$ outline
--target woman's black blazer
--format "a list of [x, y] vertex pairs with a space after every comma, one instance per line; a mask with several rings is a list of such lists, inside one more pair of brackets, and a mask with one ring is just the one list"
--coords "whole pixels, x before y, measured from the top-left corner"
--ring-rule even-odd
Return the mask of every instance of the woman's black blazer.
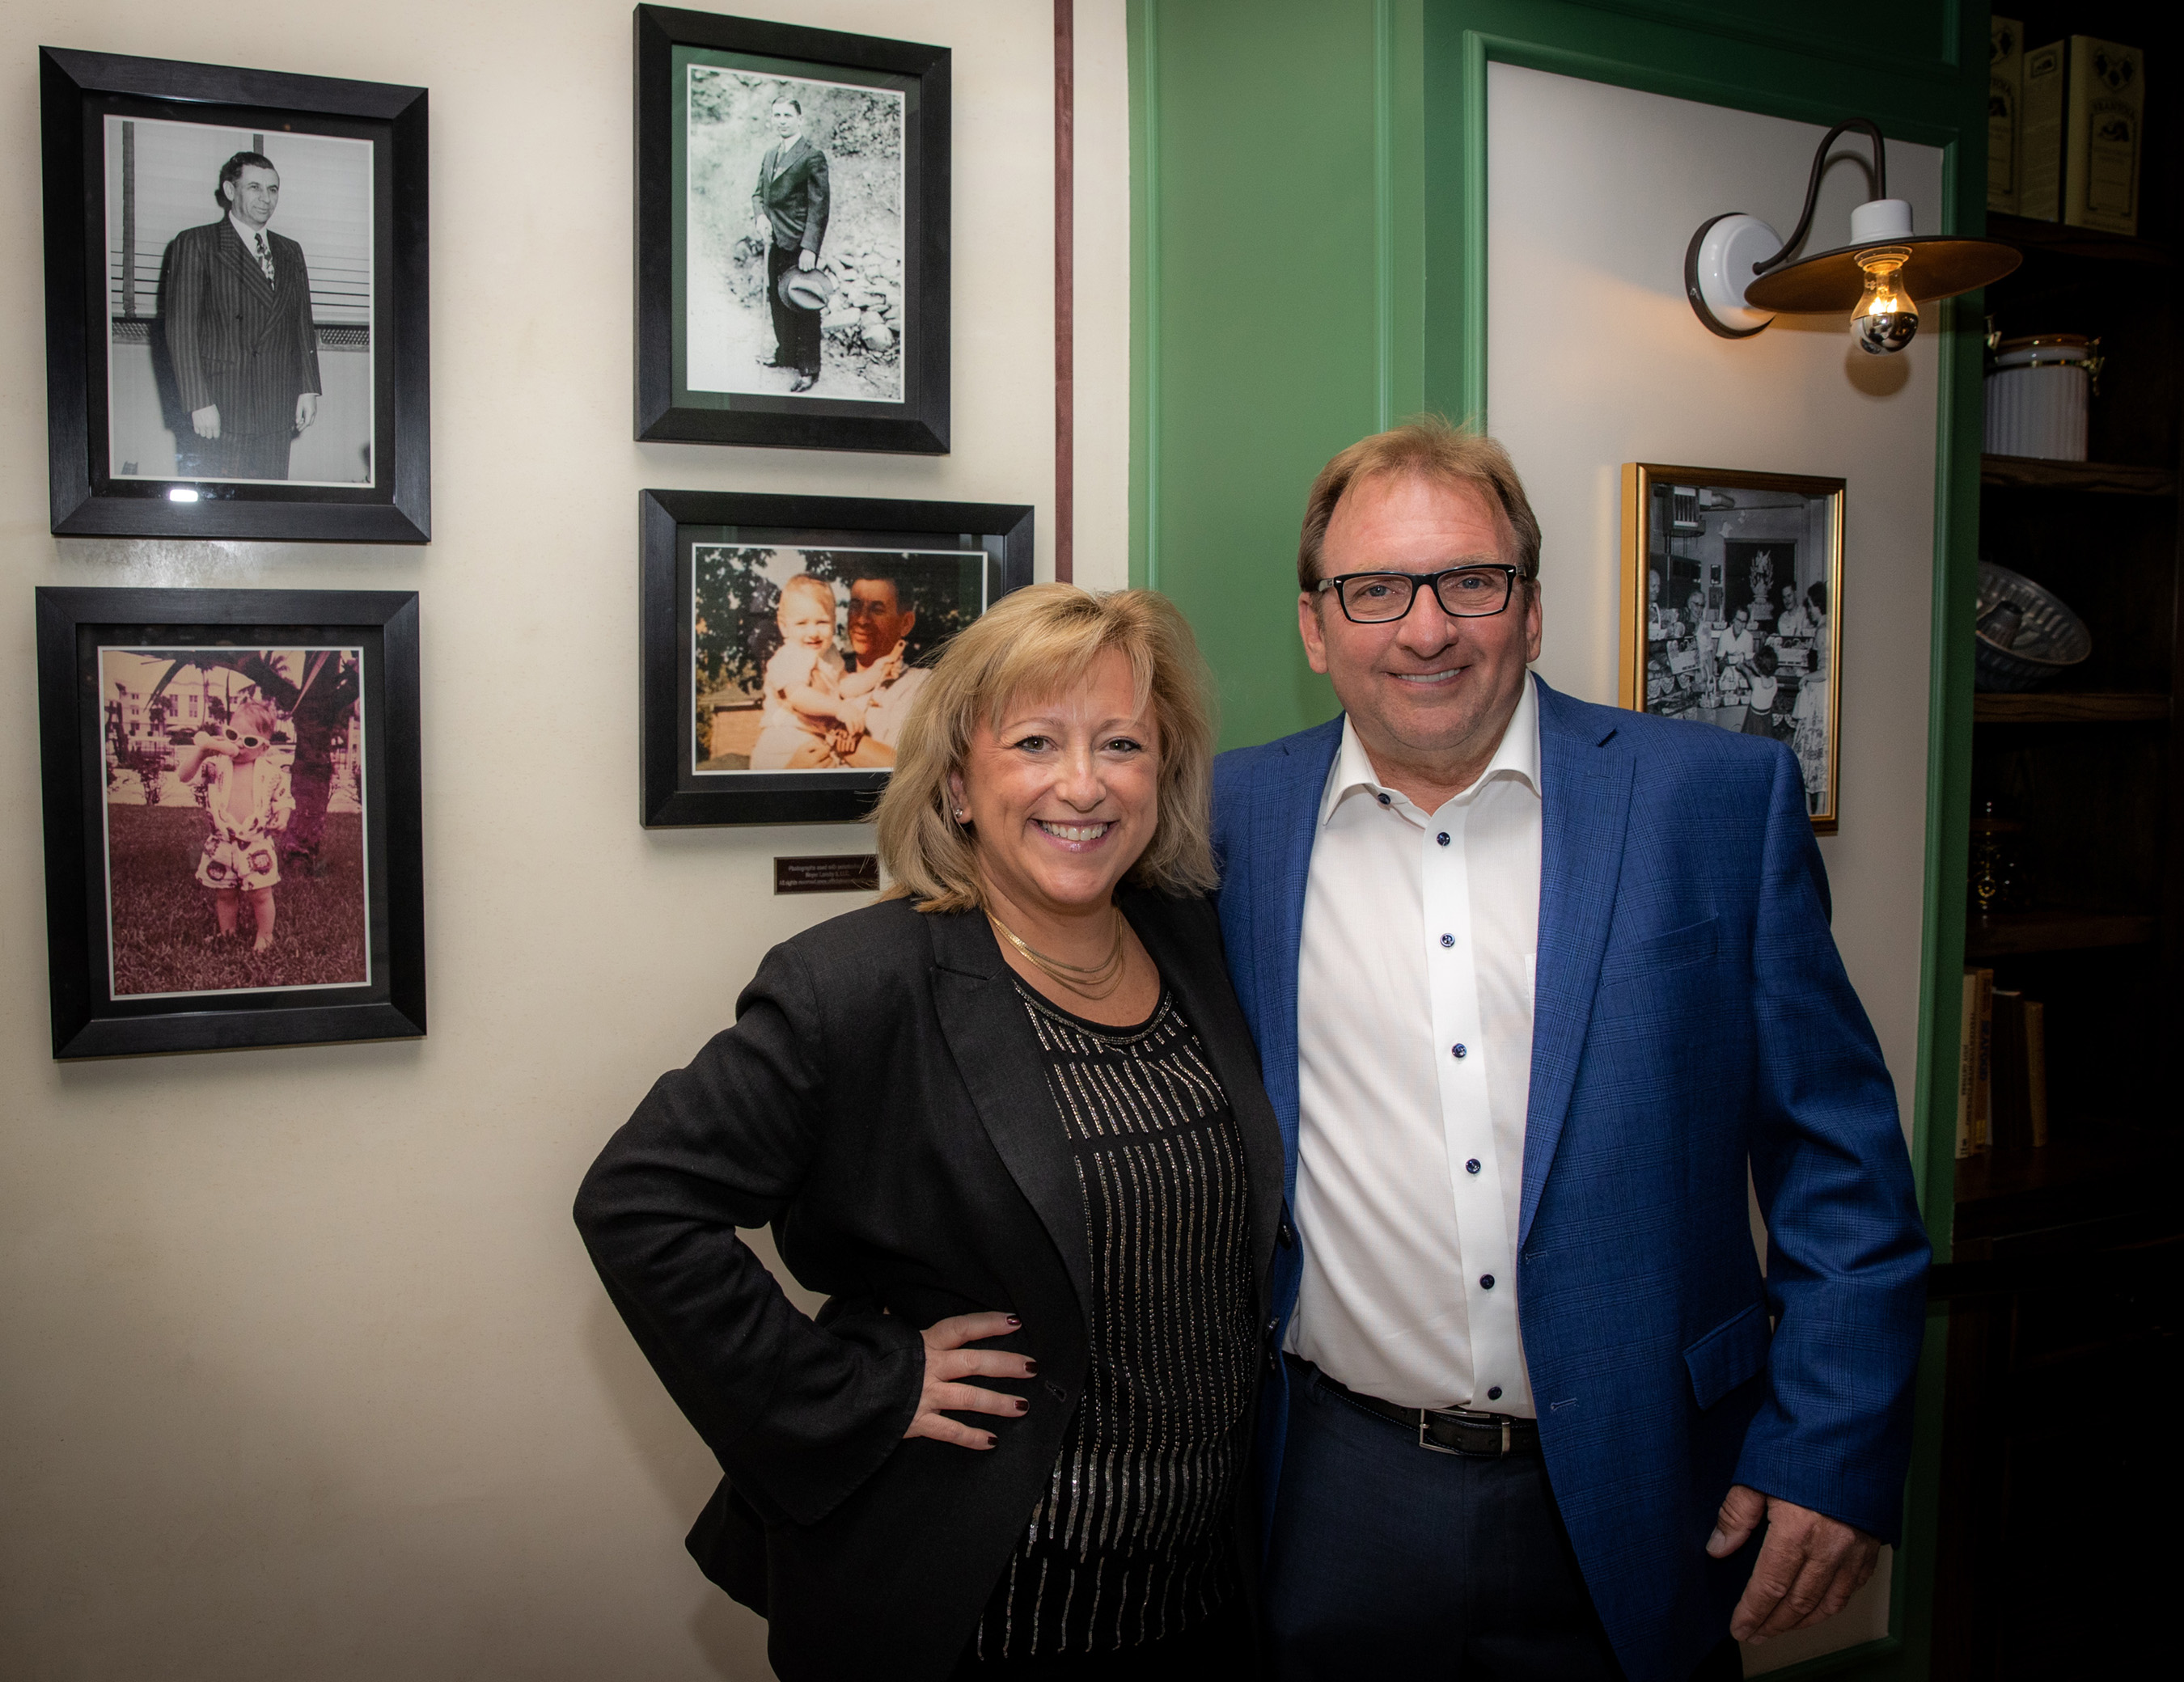
[[[644, 1352], [727, 1474], [688, 1540], [710, 1579], [769, 1618], [771, 1660], [787, 1682], [883, 1674], [909, 1682], [944, 1676], [960, 1655], [1042, 1489], [1087, 1374], [1089, 1308], [1085, 1208], [1024, 1008], [983, 914], [922, 914], [898, 899], [838, 916], [773, 949], [737, 1004], [737, 1021], [682, 1071], [663, 1077], [598, 1158], [577, 1198], [576, 1221], [610, 1293]], [[1232, 1102], [1248, 1172], [1251, 1258], [1262, 1324], [1282, 1188], [1282, 1149], [1250, 1033], [1228, 981], [1217, 916], [1210, 903], [1135, 891], [1123, 895], [1123, 910], [1198, 1035]], [[1023, 1418], [989, 1421], [1000, 1445], [984, 1453], [905, 1435], [921, 1393], [923, 1328], [943, 1317], [984, 1309], [1019, 1315], [1022, 1329], [994, 1344], [1035, 1356], [1036, 1380], [978, 1382], [1031, 1398]], [[736, 1232], [770, 1223], [789, 1272], [828, 1300], [815, 1323], [793, 1306]]]

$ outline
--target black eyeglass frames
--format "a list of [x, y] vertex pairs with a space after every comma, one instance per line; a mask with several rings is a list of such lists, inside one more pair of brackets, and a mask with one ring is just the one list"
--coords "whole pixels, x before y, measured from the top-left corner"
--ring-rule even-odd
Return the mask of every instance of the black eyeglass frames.
[[1514, 565], [1473, 563], [1424, 574], [1395, 571], [1365, 572], [1341, 575], [1318, 582], [1318, 591], [1334, 590], [1346, 618], [1357, 624], [1386, 623], [1403, 619], [1412, 609], [1418, 588], [1430, 585], [1443, 611], [1454, 617], [1490, 616], [1506, 610], [1522, 571]]

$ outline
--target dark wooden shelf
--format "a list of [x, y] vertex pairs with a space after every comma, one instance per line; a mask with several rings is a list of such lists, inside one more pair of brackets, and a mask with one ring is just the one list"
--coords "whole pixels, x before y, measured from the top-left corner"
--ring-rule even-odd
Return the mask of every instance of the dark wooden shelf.
[[2122, 464], [2066, 461], [1989, 454], [1981, 457], [1981, 482], [1984, 486], [2007, 488], [2072, 491], [2152, 497], [2174, 496], [2176, 487], [2176, 472], [2168, 468]]
[[2055, 1137], [2046, 1146], [1978, 1153], [1955, 1161], [1956, 1239], [1961, 1250], [1969, 1242], [2043, 1231], [2053, 1226], [2134, 1208], [2148, 1200], [2173, 1209], [2176, 1172], [2184, 1165], [2184, 1129], [2058, 1119]]
[[2043, 220], [2027, 219], [2005, 214], [1990, 213], [1987, 218], [1987, 235], [2031, 250], [2102, 260], [2172, 266], [2177, 259], [2174, 249], [2164, 242]]
[[2167, 721], [2170, 716], [2170, 698], [2163, 693], [1981, 693], [1975, 699], [1975, 722], [1992, 724], [2150, 722]]
[[2054, 951], [2129, 946], [2150, 943], [2155, 937], [2156, 920], [2149, 915], [2067, 910], [2043, 910], [1970, 916], [1966, 925], [1966, 954], [1969, 960]]

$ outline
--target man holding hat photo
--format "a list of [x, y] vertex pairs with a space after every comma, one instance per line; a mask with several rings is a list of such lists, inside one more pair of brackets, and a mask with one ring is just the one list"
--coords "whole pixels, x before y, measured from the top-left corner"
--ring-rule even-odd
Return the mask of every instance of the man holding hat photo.
[[832, 286], [816, 266], [828, 220], [829, 189], [827, 157], [804, 134], [805, 120], [800, 101], [784, 87], [772, 104], [771, 119], [779, 140], [762, 159], [751, 201], [755, 237], [766, 245], [768, 299], [776, 342], [772, 358], [760, 357], [761, 365], [796, 369], [791, 393], [806, 393], [816, 382], [821, 370], [821, 310]]

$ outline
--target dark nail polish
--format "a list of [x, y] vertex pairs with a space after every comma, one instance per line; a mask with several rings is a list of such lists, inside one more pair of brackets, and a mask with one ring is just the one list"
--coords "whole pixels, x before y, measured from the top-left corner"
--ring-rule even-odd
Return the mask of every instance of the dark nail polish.
[[1016, 1411], [1019, 1415], [1028, 1413], [1029, 1404], [1028, 1399], [1019, 1398], [1017, 1400]]
[[1036, 1375], [1038, 1369], [1036, 1360], [1027, 1357], [1024, 1363], [1025, 1376], [1029, 1377]]
[[1013, 1315], [1006, 1317], [1008, 1324], [1012, 1328], [1020, 1327], [1022, 1323], [1019, 1317]]
[[998, 1439], [995, 1434], [989, 1433], [986, 1438], [986, 1445], [989, 1450], [998, 1446]]

